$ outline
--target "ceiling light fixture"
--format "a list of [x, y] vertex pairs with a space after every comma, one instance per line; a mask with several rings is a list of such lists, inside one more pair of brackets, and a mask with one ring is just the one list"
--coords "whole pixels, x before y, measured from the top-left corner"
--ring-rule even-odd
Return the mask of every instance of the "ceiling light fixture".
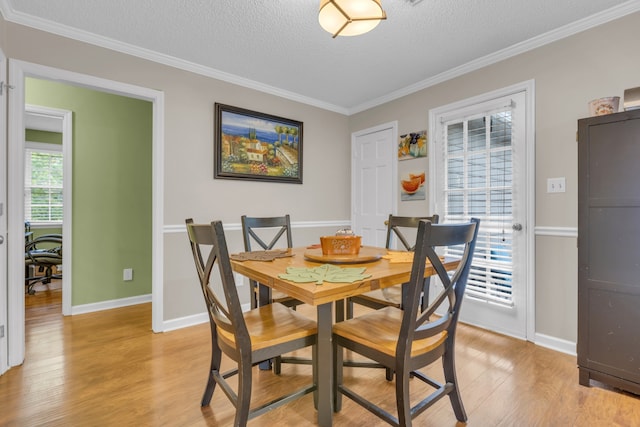
[[380, 21], [386, 19], [386, 14], [382, 8], [380, 0], [320, 0], [319, 21], [322, 28], [331, 33], [333, 38], [337, 36], [351, 36], [360, 35], [369, 32], [378, 25]]

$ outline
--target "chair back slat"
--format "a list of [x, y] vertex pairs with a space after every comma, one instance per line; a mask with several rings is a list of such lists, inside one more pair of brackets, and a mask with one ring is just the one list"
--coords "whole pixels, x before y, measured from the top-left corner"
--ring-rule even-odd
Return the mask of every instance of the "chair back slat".
[[[222, 223], [214, 220], [211, 224], [194, 224], [192, 219], [187, 219], [186, 224], [191, 247], [202, 291], [210, 318], [219, 328], [235, 335], [237, 343], [250, 342], [239, 299], [231, 265]], [[219, 272], [223, 295], [219, 295], [214, 289], [211, 282], [211, 275], [216, 265]], [[205, 261], [202, 253], [208, 249], [208, 254]]]
[[[293, 246], [292, 241], [292, 237], [290, 221], [290, 217], [288, 214], [280, 217], [249, 217], [244, 214], [241, 218], [245, 251], [251, 251], [252, 241], [258, 244], [262, 250], [269, 250], [273, 249], [284, 234], [286, 237], [287, 249]], [[275, 230], [275, 235], [272, 236], [268, 235], [267, 229]], [[264, 241], [269, 239], [269, 244]]]
[[[479, 220], [474, 218], [469, 223], [459, 224], [433, 224], [428, 221], [421, 221], [418, 228], [417, 240], [409, 285], [410, 289], [410, 297], [404, 313], [397, 351], [398, 357], [404, 357], [410, 350], [412, 341], [426, 338], [447, 330], [449, 337], [453, 338], [472, 260], [479, 227]], [[422, 313], [418, 317], [418, 303], [423, 281], [425, 266], [427, 259], [432, 264], [438, 277], [443, 285], [443, 289]], [[457, 246], [464, 245], [463, 255], [458, 266], [452, 273], [448, 273], [436, 251], [438, 247]], [[431, 320], [431, 316], [440, 308], [444, 311], [438, 319]]]
[[402, 243], [404, 250], [411, 251], [415, 250], [415, 244], [416, 240], [414, 236], [413, 243], [411, 243], [406, 237], [404, 233], [407, 233], [410, 229], [412, 233], [416, 231], [421, 220], [427, 220], [435, 224], [437, 224], [439, 220], [439, 215], [435, 214], [431, 216], [419, 217], [408, 217], [389, 215], [387, 222], [386, 248], [391, 249], [392, 240], [394, 236]]
[[[392, 240], [394, 236], [399, 240], [403, 247], [398, 249], [409, 251], [414, 251], [417, 240], [417, 231], [420, 221], [425, 220], [429, 221], [434, 224], [438, 224], [439, 216], [436, 214], [430, 216], [416, 217], [412, 217], [396, 216], [391, 214], [386, 222], [387, 225], [386, 248], [391, 250]], [[424, 308], [428, 299], [428, 294], [431, 281], [430, 276], [424, 279], [423, 292], [425, 293], [420, 297], [421, 305]], [[392, 300], [389, 295], [392, 291], [386, 288], [381, 291], [387, 299]], [[400, 301], [400, 307], [403, 307], [408, 303], [405, 301]], [[408, 298], [409, 294], [405, 293], [401, 298]], [[408, 239], [405, 235], [411, 233], [412, 238]]]
[[[275, 217], [249, 217], [244, 214], [241, 218], [242, 229], [243, 235], [244, 249], [248, 252], [252, 251], [252, 242], [258, 245], [256, 249], [269, 250], [276, 248], [282, 248], [286, 241], [286, 248], [292, 248], [292, 234], [290, 222], [290, 217], [287, 213], [287, 215]], [[259, 290], [258, 284], [254, 279], [249, 279], [250, 291], [250, 300], [252, 309], [258, 307], [260, 299], [257, 295], [267, 291], [267, 299], [272, 300], [272, 290], [265, 288]], [[287, 305], [294, 308], [298, 301], [292, 299], [280, 300]], [[282, 239], [283, 235], [286, 239]]]

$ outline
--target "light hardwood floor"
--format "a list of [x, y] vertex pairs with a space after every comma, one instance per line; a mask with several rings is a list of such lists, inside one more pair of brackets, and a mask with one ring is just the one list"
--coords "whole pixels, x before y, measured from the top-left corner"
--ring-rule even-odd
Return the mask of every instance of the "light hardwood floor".
[[[201, 409], [199, 404], [206, 380], [210, 350], [208, 324], [157, 334], [151, 332], [151, 306], [147, 304], [64, 318], [61, 314], [59, 290], [39, 290], [34, 296], [27, 296], [26, 359], [24, 365], [12, 369], [0, 378], [0, 426], [232, 426], [234, 409], [218, 389], [209, 407]], [[458, 377], [470, 426], [640, 426], [640, 397], [599, 386], [588, 388], [579, 385], [575, 357], [461, 324], [457, 342]], [[248, 426], [274, 426], [287, 427], [314, 426], [316, 417], [311, 394], [251, 421]], [[283, 365], [282, 376], [256, 370], [254, 385], [255, 402], [266, 401], [272, 391], [294, 387], [309, 380], [310, 366]], [[349, 368], [345, 370], [345, 381], [393, 410], [394, 386], [384, 381], [384, 371]], [[386, 425], [374, 416], [345, 398], [343, 410], [334, 417], [334, 426], [365, 427]], [[443, 399], [414, 422], [418, 426], [458, 426], [447, 398]], [[302, 313], [313, 316], [313, 308], [301, 306]], [[421, 385], [416, 380], [414, 394], [418, 393]], [[437, 368], [430, 371], [435, 377], [440, 372]]]

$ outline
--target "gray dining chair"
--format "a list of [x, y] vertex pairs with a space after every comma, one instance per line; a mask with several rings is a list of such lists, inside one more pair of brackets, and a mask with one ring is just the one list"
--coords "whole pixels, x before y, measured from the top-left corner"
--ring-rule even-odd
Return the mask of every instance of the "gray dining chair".
[[[408, 289], [404, 294], [403, 309], [391, 306], [334, 324], [333, 331], [335, 378], [334, 376], [335, 409], [340, 412], [343, 395], [390, 424], [396, 426], [412, 426], [412, 421], [441, 398], [449, 396], [456, 419], [461, 422], [466, 422], [467, 418], [462, 401], [455, 366], [455, 333], [473, 257], [480, 220], [472, 219], [469, 223], [455, 224], [434, 224], [428, 221], [419, 221], [417, 239], [409, 283], [402, 285]], [[343, 349], [365, 357], [395, 372], [395, 396], [397, 415], [392, 414], [365, 397], [366, 389], [359, 393], [345, 384], [343, 374]], [[443, 285], [443, 289], [423, 312], [420, 308], [420, 298], [423, 288], [426, 260], [430, 261]], [[462, 256], [456, 270], [448, 273], [435, 250], [445, 247], [462, 248]], [[414, 383], [417, 379], [435, 390], [413, 405], [409, 388], [423, 389]], [[430, 378], [421, 369], [438, 361], [442, 363], [444, 381]]]
[[[244, 248], [247, 252], [254, 250], [270, 250], [282, 247], [285, 242], [284, 248], [292, 248], [293, 244], [292, 234], [290, 220], [290, 216], [288, 215], [273, 217], [250, 217], [244, 214], [241, 219]], [[260, 292], [266, 293], [265, 299], [271, 302], [280, 302], [286, 306], [294, 309], [303, 302], [281, 293], [272, 291], [268, 286], [262, 286], [257, 282], [250, 279], [250, 296], [251, 308], [256, 308], [259, 304], [260, 296]]]
[[[187, 219], [186, 223], [189, 240], [201, 288], [209, 316], [211, 335], [211, 359], [206, 387], [201, 402], [201, 406], [208, 406], [217, 384], [236, 409], [234, 427], [246, 426], [248, 420], [316, 390], [315, 365], [313, 369], [313, 382], [308, 385], [275, 398], [263, 405], [251, 409], [253, 366], [282, 354], [311, 346], [314, 355], [317, 338], [317, 323], [277, 302], [243, 312], [238, 295], [228, 251], [222, 223], [214, 220], [211, 224], [194, 224], [193, 219]], [[226, 372], [221, 372], [221, 362], [223, 353], [235, 363], [236, 367]], [[221, 282], [221, 288], [212, 282], [212, 272], [217, 270], [219, 274], [214, 276]], [[236, 391], [226, 379], [237, 375]]]
[[[394, 240], [398, 241], [399, 250], [413, 251], [415, 246], [417, 228], [420, 220], [427, 220], [433, 223], [438, 223], [439, 219], [439, 215], [435, 214], [431, 216], [419, 217], [411, 217], [390, 215], [386, 221], [387, 229], [385, 247], [391, 250]], [[401, 297], [400, 287], [398, 286], [372, 291], [364, 294], [351, 297], [347, 299], [346, 318], [353, 318], [354, 304], [358, 304], [364, 306], [375, 309], [380, 309], [389, 306], [400, 308], [402, 304]], [[424, 282], [423, 291], [421, 298], [421, 306], [424, 308], [428, 299], [430, 283], [430, 279], [426, 278]]]

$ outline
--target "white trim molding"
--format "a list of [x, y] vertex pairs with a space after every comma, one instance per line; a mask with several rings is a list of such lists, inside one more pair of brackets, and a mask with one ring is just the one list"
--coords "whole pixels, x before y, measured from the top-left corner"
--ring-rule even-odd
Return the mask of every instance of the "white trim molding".
[[[156, 332], [160, 332], [163, 324], [163, 295], [164, 277], [163, 244], [164, 235], [162, 231], [164, 208], [164, 93], [156, 90], [23, 61], [9, 59], [9, 84], [14, 86], [13, 96], [9, 98], [8, 153], [8, 227], [10, 235], [19, 236], [24, 233], [24, 143], [25, 77], [33, 77], [62, 82], [121, 96], [149, 101], [153, 105], [152, 142], [152, 240], [151, 244], [152, 260], [152, 329]], [[24, 288], [13, 286], [8, 291], [9, 323], [7, 333], [9, 366], [20, 365], [24, 359], [25, 349]], [[24, 278], [24, 240], [12, 239], [8, 244], [8, 283], [20, 283]], [[71, 292], [65, 292], [65, 281], [71, 278], [69, 274], [72, 270], [69, 257], [65, 257], [62, 269], [66, 272], [63, 278], [63, 312], [67, 306], [72, 314], [87, 308], [71, 307]], [[71, 234], [70, 212], [65, 212], [65, 220], [63, 226], [63, 234], [65, 238], [65, 249], [68, 245], [66, 240]], [[63, 144], [63, 156], [71, 159], [70, 144]], [[66, 194], [71, 184], [70, 177], [63, 177]], [[71, 120], [66, 120], [62, 122], [69, 128], [63, 132], [71, 135]]]
[[[72, 231], [72, 196], [73, 192], [72, 183], [73, 170], [72, 166], [73, 140], [73, 112], [69, 110], [26, 104], [25, 105], [26, 118], [36, 116], [48, 120], [50, 125], [55, 121], [57, 127], [56, 131], [62, 135], [62, 145], [58, 147], [62, 153], [63, 161], [63, 221], [60, 225], [62, 230], [64, 252], [68, 254], [73, 253], [72, 244], [73, 240]], [[72, 296], [72, 257], [66, 255], [63, 259], [62, 269], [65, 273], [62, 279], [62, 315], [71, 315]], [[25, 147], [29, 148], [36, 143], [25, 141]], [[32, 229], [37, 229], [40, 225], [32, 224]], [[21, 185], [24, 189], [24, 180]]]
[[564, 227], [542, 226], [535, 226], [534, 232], [536, 236], [546, 236], [561, 237], [578, 238], [578, 231], [576, 227]]
[[529, 39], [472, 61], [466, 63], [424, 80], [408, 86], [383, 96], [349, 108], [347, 114], [352, 115], [389, 102], [477, 70], [554, 42], [636, 12], [640, 9], [640, 1], [632, 0], [606, 10], [602, 12]]
[[540, 346], [564, 353], [574, 356], [578, 355], [577, 354], [576, 349], [576, 343], [566, 340], [561, 339], [556, 337], [550, 336], [544, 334], [536, 333], [535, 336], [535, 344]]
[[16, 11], [12, 8], [7, 0], [1, 0], [0, 5], [0, 11], [3, 17], [8, 21], [93, 45], [172, 67], [258, 91], [345, 115], [349, 114], [346, 108], [256, 81], [166, 54], [119, 41], [114, 39], [89, 32]]
[[199, 64], [95, 34], [30, 15], [14, 10], [8, 0], [0, 0], [0, 11], [5, 20], [90, 44], [212, 78], [330, 111], [349, 116], [383, 104], [479, 69], [543, 46], [636, 12], [640, 9], [640, 0], [631, 0], [583, 19], [516, 44], [501, 50], [453, 68], [437, 75], [372, 100], [350, 107], [340, 106], [306, 96]]
[[209, 321], [208, 315], [206, 312], [207, 311], [196, 314], [168, 320], [165, 321], [163, 327], [163, 332], [167, 332], [182, 329], [188, 327], [194, 326], [205, 323]]
[[152, 302], [152, 294], [145, 294], [147, 295], [142, 295], [131, 297], [86, 304], [73, 306], [71, 314], [73, 315], [82, 314], [124, 307]]
[[[330, 220], [328, 221], [295, 221], [291, 222], [292, 229], [313, 228], [319, 228], [328, 227], [337, 228], [351, 226], [351, 220]], [[163, 232], [168, 234], [173, 233], [186, 233], [186, 225], [182, 224], [178, 225], [164, 225]], [[224, 223], [222, 228], [226, 231], [241, 231], [242, 227], [241, 223]]]
[[[526, 125], [525, 146], [526, 154], [525, 199], [525, 223], [526, 255], [527, 260], [525, 273], [527, 302], [526, 300], [526, 338], [530, 340], [535, 336], [535, 261], [535, 237], [533, 227], [526, 224], [535, 224], [535, 150], [536, 143], [535, 136], [535, 80], [529, 80], [435, 108], [429, 110], [429, 126], [428, 133], [432, 136], [429, 140], [429, 153], [436, 153], [435, 143], [439, 118], [457, 110], [462, 110], [476, 104], [488, 102], [522, 92], [525, 92], [525, 121]], [[438, 212], [436, 196], [436, 181], [434, 174], [437, 168], [435, 155], [429, 155], [429, 212]]]

